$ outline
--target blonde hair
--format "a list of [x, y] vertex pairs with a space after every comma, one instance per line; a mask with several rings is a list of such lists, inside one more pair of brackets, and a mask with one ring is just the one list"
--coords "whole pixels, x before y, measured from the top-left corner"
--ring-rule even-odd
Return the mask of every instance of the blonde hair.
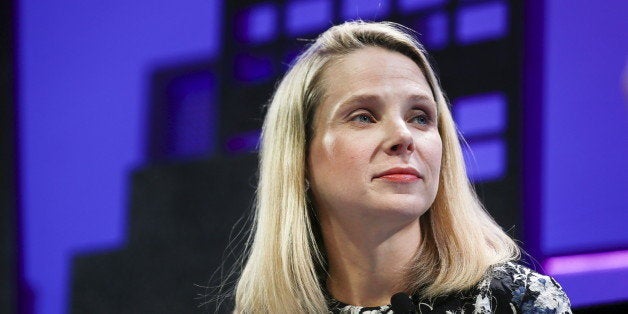
[[252, 233], [249, 238], [246, 261], [236, 287], [236, 312], [295, 312], [320, 313], [328, 311], [324, 292], [325, 260], [321, 242], [318, 236], [319, 228], [308, 200], [306, 181], [307, 154], [313, 113], [323, 95], [321, 75], [333, 60], [365, 47], [374, 46], [398, 52], [410, 58], [420, 67], [431, 87], [437, 104], [439, 132], [442, 140], [443, 150], [440, 178], [437, 196], [431, 208], [420, 219], [422, 241], [415, 260], [408, 273], [407, 292], [430, 298], [469, 288], [478, 283], [491, 265], [519, 258], [519, 248], [485, 211], [467, 177], [457, 131], [446, 100], [421, 44], [402, 26], [388, 22], [377, 23], [354, 21], [335, 26], [325, 32], [299, 57], [280, 83], [271, 101], [263, 126], [260, 153], [259, 181]]

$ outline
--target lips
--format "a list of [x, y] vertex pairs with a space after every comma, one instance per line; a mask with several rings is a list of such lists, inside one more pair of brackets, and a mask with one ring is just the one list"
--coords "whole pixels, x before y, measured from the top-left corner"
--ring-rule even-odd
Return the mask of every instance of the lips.
[[419, 172], [415, 169], [411, 167], [395, 167], [377, 174], [374, 178], [377, 179], [382, 179], [390, 181], [399, 182], [411, 182], [416, 181], [422, 178]]

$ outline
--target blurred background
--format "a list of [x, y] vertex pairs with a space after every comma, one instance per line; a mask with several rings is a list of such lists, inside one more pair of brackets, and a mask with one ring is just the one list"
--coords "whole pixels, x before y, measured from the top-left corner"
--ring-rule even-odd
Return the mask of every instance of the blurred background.
[[5, 0], [0, 6], [2, 68], [1, 103], [0, 313], [188, 313], [217, 311], [211, 299], [203, 297], [221, 276], [219, 265], [228, 270], [235, 256], [225, 251], [228, 241], [247, 227], [235, 222], [249, 214], [256, 180], [256, 147], [266, 104], [278, 79], [309, 40], [332, 25], [353, 19], [397, 21], [414, 30], [430, 52], [452, 106], [453, 114], [468, 144], [465, 154], [470, 177], [494, 218], [531, 254], [530, 263], [537, 271], [557, 277], [579, 312], [627, 311], [628, 295], [628, 2], [622, 0], [588, 1], [531, 0], [305, 0], [251, 1], [191, 0], [181, 1]]

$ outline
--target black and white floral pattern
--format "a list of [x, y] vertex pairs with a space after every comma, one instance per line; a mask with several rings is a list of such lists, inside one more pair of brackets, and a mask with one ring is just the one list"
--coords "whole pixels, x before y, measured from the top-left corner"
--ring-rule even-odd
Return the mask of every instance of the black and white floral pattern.
[[[413, 298], [417, 313], [476, 313], [480, 314], [491, 313], [571, 313], [570, 302], [560, 285], [552, 278], [538, 273], [526, 267], [512, 262], [493, 266], [486, 277], [477, 284], [473, 289], [432, 300], [422, 300], [417, 297]], [[393, 310], [387, 305], [376, 307], [364, 307], [349, 305], [330, 298], [329, 303], [330, 314], [352, 314], [356, 313], [367, 314], [392, 314]]]

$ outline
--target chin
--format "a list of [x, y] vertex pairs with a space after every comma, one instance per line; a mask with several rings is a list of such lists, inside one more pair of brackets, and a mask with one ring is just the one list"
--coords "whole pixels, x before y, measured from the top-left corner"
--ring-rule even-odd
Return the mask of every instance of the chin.
[[375, 209], [380, 213], [384, 214], [387, 216], [398, 216], [399, 218], [410, 219], [417, 219], [427, 211], [429, 207], [424, 201], [413, 199], [408, 200], [406, 199], [398, 199], [392, 199], [387, 202], [384, 200], [380, 200], [385, 203], [379, 203], [382, 205]]

